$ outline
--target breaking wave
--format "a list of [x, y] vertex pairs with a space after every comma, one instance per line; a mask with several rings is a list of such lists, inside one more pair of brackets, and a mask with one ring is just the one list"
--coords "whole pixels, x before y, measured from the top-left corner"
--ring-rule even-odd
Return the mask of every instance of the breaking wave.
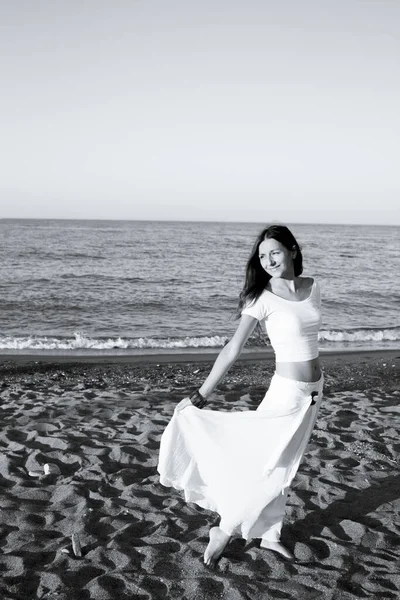
[[[40, 350], [83, 350], [87, 349], [98, 350], [162, 349], [219, 348], [224, 346], [229, 339], [229, 337], [219, 335], [211, 336], [172, 338], [152, 338], [142, 337], [138, 338], [110, 337], [90, 337], [79, 331], [69, 337], [45, 336], [10, 336], [0, 335], [0, 350], [15, 350], [19, 351]], [[385, 347], [385, 343], [391, 343], [400, 341], [400, 326], [391, 328], [375, 329], [323, 330], [319, 333], [319, 342], [322, 347], [331, 347], [354, 344], [359, 348], [364, 344], [369, 347], [379, 345]], [[255, 341], [254, 345], [260, 345]]]

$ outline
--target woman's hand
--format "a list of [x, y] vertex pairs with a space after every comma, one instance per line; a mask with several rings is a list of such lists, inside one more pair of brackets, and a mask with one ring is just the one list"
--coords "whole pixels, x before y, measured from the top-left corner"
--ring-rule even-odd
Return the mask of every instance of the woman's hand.
[[206, 398], [202, 396], [200, 392], [197, 389], [190, 397], [186, 397], [181, 400], [176, 407], [175, 411], [179, 412], [185, 408], [189, 406], [193, 406], [197, 408], [202, 409], [207, 403]]
[[193, 406], [193, 405], [189, 397], [185, 397], [177, 404], [175, 408], [175, 412], [179, 412], [185, 408], [189, 406]]

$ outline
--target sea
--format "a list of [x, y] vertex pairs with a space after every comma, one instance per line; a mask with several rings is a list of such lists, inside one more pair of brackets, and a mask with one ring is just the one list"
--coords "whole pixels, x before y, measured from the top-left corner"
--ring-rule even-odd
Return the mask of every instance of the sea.
[[[0, 353], [30, 354], [40, 351], [56, 351], [68, 355], [98, 350], [109, 354], [154, 351], [181, 352], [222, 347], [232, 336], [238, 324], [235, 315], [239, 294], [243, 286], [246, 264], [256, 237], [265, 224], [259, 223], [62, 220], [7, 220], [0, 220], [1, 263], [0, 268]], [[400, 278], [400, 227], [287, 223], [300, 244], [304, 259], [304, 275], [317, 278], [322, 290], [323, 322], [319, 337], [320, 350], [400, 349]], [[268, 339], [253, 336], [247, 346], [268, 346]]]

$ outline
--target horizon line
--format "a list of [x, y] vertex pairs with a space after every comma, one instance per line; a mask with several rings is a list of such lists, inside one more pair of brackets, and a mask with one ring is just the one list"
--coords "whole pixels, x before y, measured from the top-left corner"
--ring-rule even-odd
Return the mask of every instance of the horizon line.
[[71, 221], [76, 222], [83, 221], [106, 222], [110, 221], [119, 222], [141, 222], [152, 223], [156, 222], [161, 223], [214, 223], [216, 224], [221, 223], [225, 224], [234, 223], [252, 224], [257, 225], [264, 223], [277, 224], [284, 224], [289, 223], [292, 225], [322, 225], [345, 226], [370, 227], [399, 227], [400, 223], [367, 223], [335, 222], [325, 222], [317, 221], [313, 222], [307, 221], [296, 221], [273, 219], [266, 221], [255, 221], [233, 220], [228, 221], [219, 219], [215, 220], [210, 219], [206, 220], [202, 219], [195, 220], [185, 219], [152, 219], [142, 218], [133, 219], [127, 218], [123, 219], [119, 218], [103, 218], [83, 217], [79, 218], [63, 217], [0, 217], [0, 221]]

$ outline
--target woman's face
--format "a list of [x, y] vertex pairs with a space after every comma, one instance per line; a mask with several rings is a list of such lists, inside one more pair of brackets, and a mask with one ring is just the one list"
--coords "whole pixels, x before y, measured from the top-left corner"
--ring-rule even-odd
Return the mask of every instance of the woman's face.
[[294, 268], [293, 259], [295, 255], [295, 251], [290, 251], [281, 243], [274, 239], [266, 239], [259, 245], [259, 257], [262, 268], [273, 278], [294, 278]]

